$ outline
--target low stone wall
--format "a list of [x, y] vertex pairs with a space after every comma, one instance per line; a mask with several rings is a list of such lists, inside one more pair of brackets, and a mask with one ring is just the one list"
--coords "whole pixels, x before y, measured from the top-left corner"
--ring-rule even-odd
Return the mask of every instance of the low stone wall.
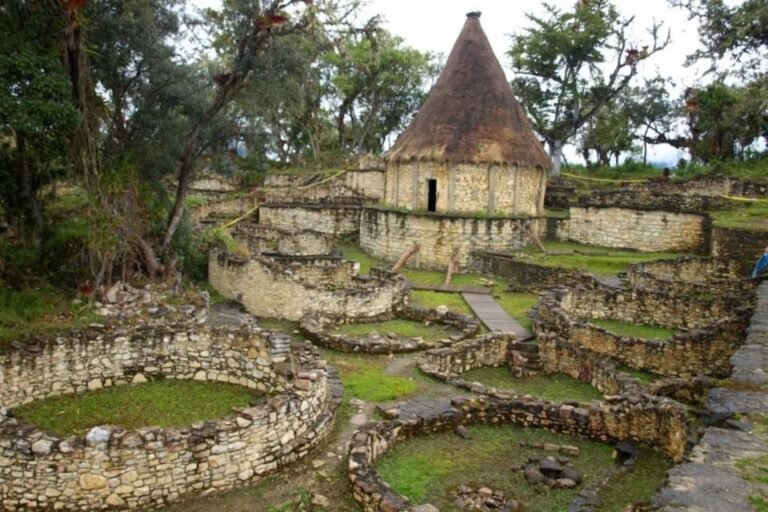
[[647, 397], [643, 400], [629, 401], [618, 399], [586, 405], [556, 403], [523, 398], [505, 400], [492, 398], [454, 399], [446, 410], [420, 415], [414, 419], [385, 421], [366, 425], [354, 434], [349, 451], [348, 474], [354, 498], [365, 512], [414, 512], [415, 505], [393, 491], [377, 473], [375, 467], [379, 458], [397, 443], [413, 437], [450, 429], [462, 424], [518, 425], [543, 428], [549, 430], [608, 442], [631, 439], [652, 445], [677, 461], [682, 459], [687, 439], [686, 408], [671, 400]]
[[357, 278], [359, 263], [330, 257], [283, 257], [279, 255], [264, 255], [245, 260], [237, 259], [220, 250], [213, 250], [209, 257], [209, 281], [214, 288], [225, 297], [241, 302], [250, 313], [262, 317], [274, 317], [297, 321], [309, 313], [334, 321], [355, 321], [367, 318], [376, 318], [389, 313], [405, 304], [407, 297], [407, 283], [401, 275], [380, 269], [372, 269], [369, 279]]
[[768, 231], [757, 231], [714, 226], [712, 230], [712, 242], [711, 255], [718, 258], [735, 260], [739, 263], [742, 276], [749, 276], [757, 260], [763, 253], [764, 249], [768, 244]]
[[510, 281], [514, 284], [525, 288], [538, 289], [561, 285], [574, 286], [595, 281], [592, 277], [576, 270], [559, 267], [550, 267], [524, 261], [518, 254], [484, 251], [472, 252], [469, 269], [473, 272], [490, 275]]
[[[333, 413], [340, 400], [340, 392], [331, 385], [324, 363], [310, 344], [295, 348], [291, 358], [273, 357], [271, 335], [251, 327], [211, 329], [194, 323], [182, 325], [144, 326], [106, 333], [99, 329], [88, 329], [50, 340], [3, 349], [0, 360], [0, 501], [2, 509], [92, 510], [122, 508], [148, 510], [195, 495], [251, 484], [306, 454], [332, 427]], [[31, 401], [66, 393], [78, 392], [161, 378], [208, 380], [228, 382], [279, 394], [268, 398], [265, 404], [244, 408], [226, 418], [198, 423], [186, 428], [143, 428], [129, 431], [114, 425], [94, 426], [85, 436], [58, 438], [14, 417], [12, 407]]]
[[215, 218], [225, 218], [230, 217], [235, 218], [252, 209], [260, 203], [256, 196], [250, 195], [249, 196], [232, 198], [223, 198], [219, 200], [212, 200], [205, 204], [190, 209], [189, 212], [193, 220], [200, 222], [210, 217]]
[[349, 235], [357, 235], [360, 224], [360, 206], [325, 204], [307, 205], [283, 204], [263, 204], [260, 209], [259, 217], [261, 225], [267, 228], [288, 232], [299, 232], [311, 227], [314, 231], [330, 235], [337, 238]]
[[469, 266], [471, 252], [479, 250], [501, 251], [521, 248], [529, 244], [528, 228], [538, 231], [539, 218], [478, 218], [470, 216], [417, 213], [367, 207], [362, 210], [360, 222], [360, 245], [366, 252], [384, 260], [395, 261], [417, 242], [422, 247], [408, 262], [408, 266], [419, 268], [446, 269], [456, 249], [460, 268], [465, 269]]
[[[542, 344], [540, 353], [543, 361], [558, 359], [558, 343], [572, 344], [637, 369], [668, 376], [689, 377], [698, 374], [716, 376], [727, 375], [730, 370], [729, 359], [742, 340], [749, 312], [746, 308], [726, 309], [717, 300], [707, 301], [640, 290], [623, 291], [596, 287], [591, 289], [578, 287], [553, 289], [542, 297], [534, 326], [538, 338]], [[688, 326], [694, 329], [676, 333], [669, 340], [655, 340], [625, 337], [589, 323], [589, 318], [607, 318], [631, 321], [642, 319], [646, 322], [673, 327]], [[693, 317], [697, 310], [699, 317]]]
[[628, 273], [629, 280], [633, 287], [641, 287], [651, 289], [660, 289], [677, 294], [685, 294], [728, 293], [740, 295], [750, 295], [754, 293], [755, 285], [754, 281], [745, 277], [740, 264], [734, 260], [726, 260], [714, 258], [699, 258], [685, 257], [672, 260], [663, 260], [633, 265]]
[[677, 194], [701, 196], [720, 196], [724, 195], [731, 196], [759, 197], [768, 195], [768, 184], [751, 181], [727, 176], [715, 175], [700, 175], [693, 179], [684, 181], [680, 180], [672, 180], [664, 182], [648, 182], [641, 184], [633, 184], [626, 188], [633, 190], [646, 191], [657, 194]]
[[701, 195], [690, 193], [681, 193], [660, 192], [647, 188], [618, 188], [620, 189], [600, 190], [592, 191], [589, 197], [583, 198], [580, 202], [580, 206], [589, 207], [610, 207], [634, 209], [644, 209], [661, 210], [669, 212], [686, 212], [693, 213], [727, 209], [732, 208], [740, 203], [718, 195]]
[[570, 220], [561, 221], [556, 236], [560, 239], [596, 246], [633, 249], [645, 252], [668, 251], [680, 251], [709, 252], [709, 242], [710, 219], [704, 215], [674, 212], [606, 207], [570, 207]]
[[[333, 330], [334, 325], [324, 323], [322, 319], [312, 315], [306, 315], [301, 321], [300, 329], [307, 339], [318, 345], [343, 352], [378, 354], [386, 354], [412, 352], [426, 349], [434, 346], [420, 338], [402, 338], [385, 333], [371, 334], [364, 336], [353, 336], [341, 334], [330, 334], [326, 331]], [[443, 313], [433, 309], [428, 309], [409, 306], [405, 306], [393, 312], [371, 320], [381, 321], [398, 318], [428, 324], [444, 325], [456, 329], [458, 333], [443, 341], [445, 343], [454, 343], [471, 337], [479, 333], [482, 325], [473, 317], [448, 311]]]

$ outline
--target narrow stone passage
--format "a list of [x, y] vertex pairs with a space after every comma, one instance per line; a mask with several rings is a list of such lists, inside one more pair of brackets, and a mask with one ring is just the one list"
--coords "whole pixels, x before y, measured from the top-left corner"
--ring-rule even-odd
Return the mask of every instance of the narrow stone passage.
[[463, 293], [462, 296], [475, 314], [490, 331], [514, 333], [516, 337], [517, 341], [526, 341], [533, 338], [532, 333], [525, 328], [516, 320], [503, 310], [491, 295], [485, 295], [470, 293]]

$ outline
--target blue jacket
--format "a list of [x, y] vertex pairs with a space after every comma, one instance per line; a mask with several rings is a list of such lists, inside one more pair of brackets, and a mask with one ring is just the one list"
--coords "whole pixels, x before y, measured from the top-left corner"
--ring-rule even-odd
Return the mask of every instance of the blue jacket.
[[755, 278], [768, 266], [768, 254], [764, 254], [757, 262], [752, 273], [752, 277]]

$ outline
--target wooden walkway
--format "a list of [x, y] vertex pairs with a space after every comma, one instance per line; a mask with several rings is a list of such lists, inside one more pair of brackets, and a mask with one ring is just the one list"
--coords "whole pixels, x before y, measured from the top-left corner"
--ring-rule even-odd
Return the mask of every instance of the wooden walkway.
[[487, 287], [452, 286], [452, 285], [445, 286], [441, 285], [427, 285], [410, 282], [411, 289], [450, 293], [465, 293], [483, 295], [490, 295], [492, 289]]
[[533, 338], [533, 334], [529, 331], [502, 309], [491, 295], [471, 293], [462, 293], [463, 297], [472, 310], [481, 321], [489, 330], [497, 332], [509, 332], [514, 333], [518, 341], [526, 341]]

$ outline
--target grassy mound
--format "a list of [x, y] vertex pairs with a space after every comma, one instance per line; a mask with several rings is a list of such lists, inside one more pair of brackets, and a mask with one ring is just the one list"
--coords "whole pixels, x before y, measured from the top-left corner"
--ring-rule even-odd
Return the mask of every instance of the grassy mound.
[[518, 378], [514, 378], [507, 366], [495, 368], [479, 368], [462, 374], [462, 378], [471, 381], [476, 381], [488, 386], [503, 389], [512, 389], [521, 394], [528, 394], [548, 400], [557, 401], [574, 400], [585, 402], [602, 399], [602, 394], [589, 384], [559, 373], [548, 376], [540, 375]]
[[425, 342], [435, 342], [441, 339], [444, 339], [457, 332], [451, 329], [441, 325], [433, 324], [428, 326], [419, 322], [398, 319], [394, 320], [372, 323], [348, 324], [339, 326], [331, 332], [334, 334], [342, 334], [352, 336], [364, 336], [374, 331], [384, 336], [390, 333], [394, 333], [401, 337], [408, 338], [419, 337], [423, 338]]

